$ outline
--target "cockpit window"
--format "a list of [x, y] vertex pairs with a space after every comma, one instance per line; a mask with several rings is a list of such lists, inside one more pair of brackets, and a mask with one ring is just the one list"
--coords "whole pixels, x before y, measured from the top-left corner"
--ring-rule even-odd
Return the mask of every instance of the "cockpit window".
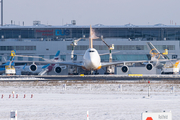
[[94, 52], [96, 51], [90, 50], [88, 51], [90, 52]]

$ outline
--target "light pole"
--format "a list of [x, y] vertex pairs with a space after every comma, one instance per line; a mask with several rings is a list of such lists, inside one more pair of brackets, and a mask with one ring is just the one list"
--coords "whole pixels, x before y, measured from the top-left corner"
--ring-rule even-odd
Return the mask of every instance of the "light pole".
[[1, 0], [1, 26], [3, 26], [3, 0]]

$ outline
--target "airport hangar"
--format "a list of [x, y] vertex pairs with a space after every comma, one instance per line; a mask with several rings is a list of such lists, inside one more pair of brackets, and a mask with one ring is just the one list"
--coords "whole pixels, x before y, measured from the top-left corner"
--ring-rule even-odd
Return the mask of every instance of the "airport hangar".
[[[81, 38], [78, 44], [75, 48], [75, 53], [80, 54], [84, 54], [85, 50], [89, 47], [89, 35], [90, 25], [76, 25], [76, 22], [74, 21], [70, 24], [59, 26], [45, 25], [38, 21], [33, 21], [33, 25], [29, 26], [9, 24], [3, 25], [5, 26], [0, 26], [0, 37], [1, 35], [0, 44], [0, 65], [6, 61], [3, 58], [9, 59], [10, 51], [15, 49], [18, 55], [27, 55], [38, 56], [49, 59], [52, 59], [57, 51], [58, 50], [62, 51], [61, 52], [60, 58], [67, 61], [70, 60], [70, 54], [65, 53], [71, 53], [72, 47], [70, 44], [75, 40]], [[92, 25], [97, 37], [103, 36], [103, 38], [109, 45], [114, 44], [114, 48], [113, 52], [121, 51], [119, 53], [113, 54], [113, 61], [123, 61], [142, 60], [146, 60], [150, 59], [149, 49], [147, 47], [146, 42], [152, 42], [157, 49], [161, 52], [164, 52], [164, 49], [168, 49], [170, 54], [167, 56], [170, 58], [178, 58], [180, 55], [180, 41], [180, 25], [166, 25], [162, 24], [150, 25], [135, 25], [131, 24], [121, 25], [109, 25], [95, 24], [97, 25]], [[99, 53], [108, 53], [109, 51], [107, 46], [103, 43], [101, 39], [96, 39], [93, 43], [95, 48], [97, 49]], [[21, 61], [25, 60], [26, 61], [40, 61], [43, 59], [32, 58], [16, 57], [16, 60]], [[100, 57], [102, 62], [108, 62], [109, 58], [109, 55], [104, 55]], [[82, 60], [82, 56], [78, 56], [74, 59], [78, 61]]]

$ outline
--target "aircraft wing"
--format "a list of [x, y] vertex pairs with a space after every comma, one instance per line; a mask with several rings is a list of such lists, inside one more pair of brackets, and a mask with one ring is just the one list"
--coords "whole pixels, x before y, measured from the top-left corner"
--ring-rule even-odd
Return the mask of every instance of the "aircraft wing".
[[36, 61], [38, 62], [33, 62], [36, 63], [49, 64], [53, 64], [66, 65], [78, 66], [79, 67], [83, 66], [83, 63], [82, 62], [78, 62], [66, 61]]
[[[68, 65], [77, 66], [79, 67], [83, 66], [83, 65], [82, 61], [78, 61], [74, 62], [70, 61], [62, 61], [58, 60], [54, 61], [49, 60], [47, 61], [13, 61], [16, 63], [34, 63], [49, 64], [53, 64]], [[135, 61], [124, 61], [112, 62], [108, 63], [110, 62], [105, 62], [103, 63], [102, 61], [101, 66], [104, 66], [115, 65], [119, 64], [134, 63], [143, 63], [148, 62], [146, 63], [153, 62], [157, 62], [157, 61], [161, 63], [166, 62], [171, 60], [169, 59], [163, 59], [161, 60], [149, 60]]]
[[83, 64], [82, 62], [76, 62], [68, 61], [70, 62], [66, 61], [61, 61], [63, 62], [55, 62], [55, 64], [64, 65], [69, 65], [76, 66], [80, 67], [84, 65]]
[[52, 60], [48, 60], [44, 61], [14, 61], [14, 63], [34, 63], [47, 64], [54, 64], [67, 65], [78, 66], [79, 67], [83, 66], [83, 63], [80, 61], [73, 62], [71, 61], [66, 61], [54, 60], [56, 61]]
[[37, 63], [42, 62], [40, 61], [14, 61], [14, 63], [34, 63], [32, 62]]
[[116, 62], [112, 62], [108, 63], [110, 62], [105, 63], [101, 63], [102, 68], [103, 67], [113, 65], [123, 64], [130, 63], [138, 63], [149, 62], [146, 60], [142, 61], [122, 61]]
[[[101, 55], [99, 56], [105, 55], [109, 55], [111, 53], [103, 53], [98, 55]], [[121, 51], [116, 51], [118, 52], [112, 52], [112, 54], [119, 53]]]
[[158, 62], [163, 63], [171, 60], [163, 59], [161, 60], [149, 60], [135, 61], [123, 61], [115, 62], [105, 63], [101, 63], [102, 68], [103, 67], [113, 65], [123, 64], [134, 63], [145, 63]]

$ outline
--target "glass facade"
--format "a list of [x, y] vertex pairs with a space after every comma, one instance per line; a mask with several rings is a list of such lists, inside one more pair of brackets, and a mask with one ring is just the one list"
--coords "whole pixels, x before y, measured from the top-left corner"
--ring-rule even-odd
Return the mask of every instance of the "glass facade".
[[26, 50], [31, 51], [32, 49], [32, 51], [36, 50], [36, 46], [0, 46], [0, 51], [5, 51], [18, 50], [16, 51], [22, 50]]
[[[47, 40], [64, 40], [75, 39], [80, 38], [84, 36], [84, 34], [87, 39], [89, 36], [89, 27], [85, 26], [81, 26], [65, 27], [56, 27], [58, 28], [52, 27], [45, 27], [47, 26], [40, 28], [32, 27], [26, 28], [16, 27], [8, 28], [10, 27], [5, 28], [1, 28], [0, 33], [0, 37], [3, 39], [29, 39], [34, 40], [32, 39]], [[180, 40], [180, 27], [174, 26], [176, 27], [171, 27], [165, 26], [167, 27], [159, 27], [149, 26], [143, 27], [139, 26], [135, 27], [129, 27], [123, 26], [119, 27], [117, 26], [109, 27], [103, 26], [105, 27], [97, 27], [97, 26], [93, 28], [95, 32], [98, 37], [102, 36], [105, 38], [118, 38], [136, 40], [142, 40], [140, 41], [147, 40], [145, 41], [152, 40]]]
[[18, 57], [18, 61], [23, 61], [23, 57]]
[[60, 55], [60, 59], [64, 61], [66, 61], [66, 55]]
[[[114, 50], [149, 50], [146, 45], [115, 45], [114, 48]], [[155, 45], [155, 46], [158, 50], [162, 50], [166, 49], [171, 50], [175, 50], [175, 45]], [[94, 48], [97, 50], [108, 50], [108, 47], [104, 45], [94, 45]], [[87, 45], [79, 45], [75, 47], [75, 50], [86, 50], [90, 47]], [[71, 44], [70, 46], [69, 44], [67, 47], [67, 50], [71, 50], [72, 48]]]
[[49, 58], [49, 59], [53, 59], [54, 57], [54, 55], [50, 55]]
[[28, 56], [28, 61], [33, 61], [34, 59], [35, 58], [29, 57]]

